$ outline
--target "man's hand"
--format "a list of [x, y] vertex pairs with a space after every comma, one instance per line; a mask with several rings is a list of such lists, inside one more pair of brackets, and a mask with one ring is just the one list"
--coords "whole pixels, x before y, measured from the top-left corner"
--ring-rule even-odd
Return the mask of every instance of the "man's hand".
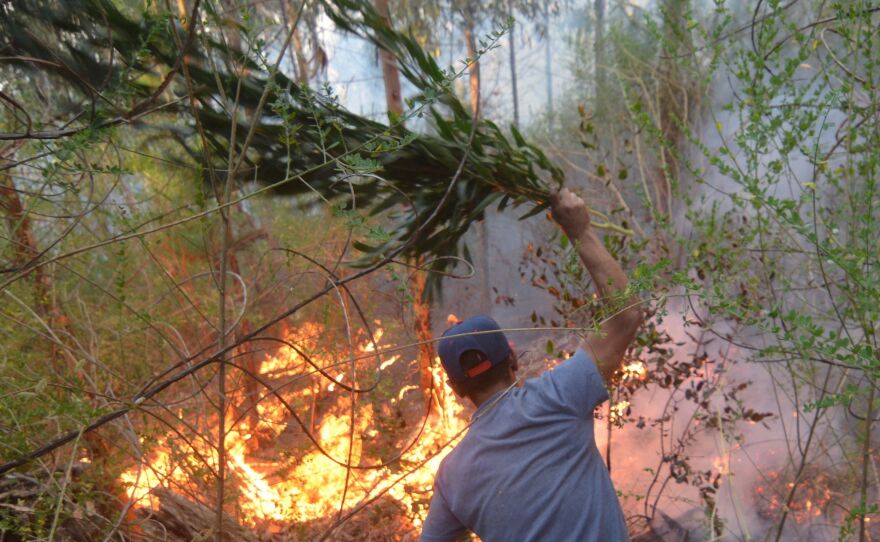
[[551, 194], [550, 200], [553, 218], [561, 227], [568, 237], [572, 240], [576, 240], [591, 227], [591, 222], [588, 209], [583, 199], [565, 187], [558, 192]]

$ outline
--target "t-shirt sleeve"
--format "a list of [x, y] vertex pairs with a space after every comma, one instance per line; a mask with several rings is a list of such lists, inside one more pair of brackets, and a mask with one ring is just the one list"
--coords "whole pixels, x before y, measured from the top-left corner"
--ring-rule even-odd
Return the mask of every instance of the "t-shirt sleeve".
[[465, 533], [466, 529], [451, 511], [438, 485], [435, 480], [433, 496], [431, 501], [428, 515], [424, 524], [420, 538], [420, 542], [453, 542]]
[[593, 361], [583, 349], [578, 349], [573, 356], [553, 369], [544, 373], [538, 380], [538, 384], [544, 399], [550, 407], [570, 413], [575, 416], [583, 418], [590, 418], [596, 406], [609, 399], [604, 381]]

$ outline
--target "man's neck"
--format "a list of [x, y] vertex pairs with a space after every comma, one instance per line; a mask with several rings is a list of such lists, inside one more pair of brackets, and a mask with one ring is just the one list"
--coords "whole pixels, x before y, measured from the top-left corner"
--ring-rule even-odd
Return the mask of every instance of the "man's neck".
[[509, 381], [505, 381], [499, 382], [493, 386], [483, 390], [476, 392], [470, 396], [470, 398], [474, 405], [478, 408], [497, 393], [503, 391], [504, 391], [514, 384], [514, 379]]

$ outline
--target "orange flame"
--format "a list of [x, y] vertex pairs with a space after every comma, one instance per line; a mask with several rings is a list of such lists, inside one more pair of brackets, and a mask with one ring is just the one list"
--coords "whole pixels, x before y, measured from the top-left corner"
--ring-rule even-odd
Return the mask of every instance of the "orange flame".
[[630, 405], [630, 402], [626, 400], [622, 400], [610, 406], [610, 414], [611, 422], [618, 425], [622, 424], [626, 415], [628, 409]]
[[[809, 483], [799, 484], [797, 492], [791, 502], [787, 507], [789, 515], [798, 523], [807, 523], [817, 517], [830, 513], [829, 508], [836, 492], [832, 488], [833, 481], [827, 473], [815, 471], [809, 474]], [[794, 486], [793, 482], [783, 483], [784, 475], [781, 471], [769, 471], [765, 477], [766, 485], [761, 484], [755, 487], [755, 494], [760, 497], [759, 513], [764, 517], [771, 518], [780, 513], [786, 508], [786, 499]]]
[[[326, 395], [335, 402], [321, 419], [314, 434], [325, 453], [315, 449], [302, 453], [290, 453], [277, 444], [262, 454], [271, 453], [270, 459], [252, 457], [255, 434], [266, 438], [260, 440], [279, 440], [288, 424], [289, 411], [277, 401], [266, 399], [256, 404], [258, 420], [252, 429], [246, 417], [227, 416], [227, 465], [234, 487], [234, 499], [239, 522], [254, 526], [275, 522], [303, 522], [327, 517], [339, 511], [340, 507], [350, 508], [391, 484], [407, 468], [426, 462], [405, 479], [405, 484], [394, 484], [387, 493], [415, 514], [410, 519], [414, 527], [420, 528], [427, 510], [418, 500], [420, 495], [429, 495], [435, 471], [452, 446], [442, 447], [467, 427], [462, 407], [451, 394], [441, 394], [442, 414], [431, 420], [419, 439], [394, 465], [375, 469], [348, 469], [338, 463], [358, 465], [362, 457], [365, 440], [378, 434], [371, 404], [358, 405], [353, 425], [350, 417], [349, 394]], [[190, 449], [182, 451], [177, 432], [171, 432], [161, 437], [141, 463], [124, 472], [120, 478], [136, 507], [158, 508], [159, 503], [151, 497], [152, 490], [162, 487], [181, 493], [204, 494], [213, 482], [210, 474], [204, 474], [206, 464], [213, 469], [218, 462], [216, 448], [207, 438], [194, 438], [185, 445]], [[258, 371], [266, 379], [297, 380], [307, 369], [306, 360], [291, 347], [285, 346], [262, 361]], [[332, 366], [332, 360], [319, 360], [312, 355], [324, 330], [319, 325], [308, 323], [288, 335], [287, 340], [312, 357], [312, 361], [324, 367]], [[299, 389], [286, 389], [287, 398], [317, 397], [313, 388], [301, 385]], [[436, 388], [442, 390], [445, 382], [437, 359], [432, 369]], [[356, 347], [355, 357], [374, 352], [375, 348], [370, 340]], [[341, 382], [352, 384], [341, 371], [325, 389], [332, 391]], [[394, 356], [383, 360], [379, 366], [380, 371], [388, 370], [399, 358]], [[403, 386], [390, 403], [399, 402], [414, 386]], [[380, 328], [373, 336], [377, 343], [383, 332]], [[376, 459], [366, 459], [365, 463], [374, 463]]]
[[647, 375], [647, 368], [644, 362], [637, 360], [625, 365], [622, 369], [622, 376], [624, 380], [644, 380]]

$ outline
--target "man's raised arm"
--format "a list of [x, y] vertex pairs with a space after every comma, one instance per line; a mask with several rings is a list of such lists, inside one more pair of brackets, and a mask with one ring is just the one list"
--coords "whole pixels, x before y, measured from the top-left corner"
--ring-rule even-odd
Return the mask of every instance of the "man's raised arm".
[[643, 319], [638, 299], [635, 295], [625, 300], [621, 299], [621, 294], [627, 287], [627, 278], [620, 265], [605, 248], [592, 227], [588, 210], [583, 200], [564, 187], [560, 192], [552, 195], [551, 202], [553, 217], [579, 251], [579, 255], [593, 279], [602, 302], [611, 303], [618, 308], [612, 317], [601, 324], [599, 332], [590, 334], [587, 340], [586, 350], [592, 357], [604, 379], [607, 383], [621, 364], [625, 352], [632, 341]]

